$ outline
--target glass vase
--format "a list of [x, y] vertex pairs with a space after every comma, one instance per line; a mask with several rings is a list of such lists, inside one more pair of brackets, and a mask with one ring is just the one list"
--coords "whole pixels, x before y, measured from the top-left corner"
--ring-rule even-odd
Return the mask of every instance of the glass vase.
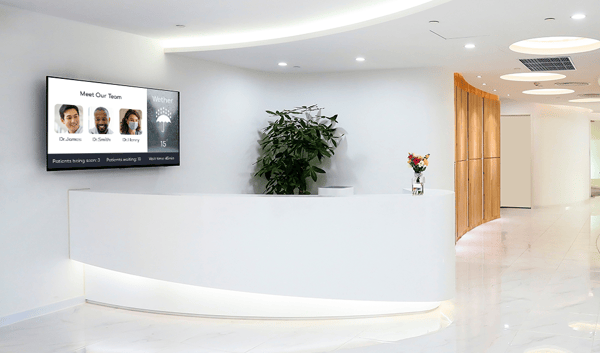
[[417, 173], [415, 172], [413, 177], [412, 180], [412, 194], [415, 195], [423, 195], [424, 191], [424, 189], [425, 177], [421, 174], [423, 173]]

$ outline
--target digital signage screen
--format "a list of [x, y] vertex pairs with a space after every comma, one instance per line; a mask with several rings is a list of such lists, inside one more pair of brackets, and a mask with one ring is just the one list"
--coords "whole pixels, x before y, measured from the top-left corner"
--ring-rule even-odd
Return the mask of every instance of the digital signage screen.
[[180, 166], [180, 144], [179, 137], [180, 93], [175, 91], [136, 87], [47, 76], [47, 171], [65, 170], [162, 166]]

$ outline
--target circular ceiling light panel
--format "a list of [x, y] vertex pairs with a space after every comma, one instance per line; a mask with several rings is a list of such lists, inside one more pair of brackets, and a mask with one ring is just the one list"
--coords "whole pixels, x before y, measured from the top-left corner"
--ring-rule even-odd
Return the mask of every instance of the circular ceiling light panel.
[[515, 81], [536, 82], [539, 81], [549, 81], [562, 79], [566, 77], [565, 75], [554, 73], [517, 73], [513, 74], [507, 74], [499, 77], [504, 80]]
[[574, 90], [568, 89], [536, 89], [532, 90], [528, 90], [521, 92], [525, 94], [536, 95], [550, 95], [567, 94], [574, 93]]
[[586, 52], [595, 50], [600, 48], [600, 41], [595, 39], [579, 37], [545, 37], [543, 38], [539, 38], [529, 39], [517, 42], [509, 46], [511, 50], [519, 53], [539, 55], [560, 55]]
[[581, 99], [577, 99], [569, 100], [569, 102], [582, 103], [593, 103], [600, 102], [600, 98], [585, 98]]

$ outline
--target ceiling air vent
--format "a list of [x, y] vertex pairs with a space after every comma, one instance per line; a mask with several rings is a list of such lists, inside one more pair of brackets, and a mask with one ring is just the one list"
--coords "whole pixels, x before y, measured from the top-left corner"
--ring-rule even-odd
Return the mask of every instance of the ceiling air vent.
[[558, 82], [554, 85], [561, 86], [573, 87], [584, 86], [588, 86], [591, 84], [587, 82]]
[[584, 94], [580, 94], [576, 95], [579, 97], [586, 98], [600, 98], [600, 93], [586, 93]]
[[519, 59], [526, 67], [532, 71], [556, 71], [571, 70], [575, 70], [574, 65], [570, 57], [553, 57], [551, 58], [546, 58], [524, 59]]

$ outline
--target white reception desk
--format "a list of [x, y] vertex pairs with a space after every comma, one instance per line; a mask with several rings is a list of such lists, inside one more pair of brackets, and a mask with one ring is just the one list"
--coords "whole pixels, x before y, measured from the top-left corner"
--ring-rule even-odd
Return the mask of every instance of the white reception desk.
[[88, 301], [128, 308], [190, 315], [244, 317], [340, 317], [391, 314], [429, 310], [438, 306], [440, 301], [453, 298], [455, 293], [454, 192], [428, 189], [423, 197], [408, 194], [360, 195], [345, 197], [188, 194], [178, 195], [126, 194], [77, 190], [69, 192], [70, 258], [85, 264], [86, 297]]

